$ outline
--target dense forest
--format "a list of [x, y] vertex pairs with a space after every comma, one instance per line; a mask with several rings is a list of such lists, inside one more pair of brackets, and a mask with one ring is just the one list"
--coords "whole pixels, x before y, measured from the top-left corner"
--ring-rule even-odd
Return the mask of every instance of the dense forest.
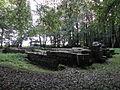
[[[90, 46], [91, 44], [94, 40], [101, 41], [106, 45], [109, 47], [115, 47], [120, 48], [120, 0], [61, 0], [61, 2], [56, 8], [47, 6], [41, 4], [37, 4], [37, 10], [33, 12], [40, 18], [37, 19], [35, 24], [33, 24], [33, 18], [31, 17], [35, 17], [31, 14], [31, 10], [30, 3], [28, 0], [0, 0], [0, 45], [1, 47], [6, 46], [16, 46], [21, 47], [23, 42], [23, 41], [28, 39], [32, 42], [30, 42], [31, 45], [33, 41], [34, 42], [40, 43], [36, 45], [45, 46], [46, 46], [49, 39], [52, 48], [53, 47], [65, 47], [86, 46]], [[34, 41], [33, 37], [39, 37], [39, 39], [35, 40]]]

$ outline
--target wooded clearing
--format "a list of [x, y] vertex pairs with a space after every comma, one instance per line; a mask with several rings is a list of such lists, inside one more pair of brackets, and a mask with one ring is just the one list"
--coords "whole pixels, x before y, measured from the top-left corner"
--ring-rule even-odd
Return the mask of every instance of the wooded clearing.
[[0, 0], [0, 90], [120, 90], [120, 0]]

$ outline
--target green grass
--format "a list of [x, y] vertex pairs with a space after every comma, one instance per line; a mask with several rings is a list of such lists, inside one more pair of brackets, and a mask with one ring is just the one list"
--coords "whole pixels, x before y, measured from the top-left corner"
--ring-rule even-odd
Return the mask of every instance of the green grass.
[[3, 67], [7, 67], [19, 69], [32, 71], [39, 72], [49, 72], [47, 73], [52, 72], [54, 71], [51, 71], [40, 68], [37, 66], [29, 63], [25, 57], [28, 55], [24, 54], [19, 54], [21, 53], [15, 54], [9, 54], [11, 53], [7, 54], [4, 54], [0, 53], [0, 66]]
[[[97, 63], [92, 65], [92, 68], [86, 70], [82, 70], [81, 72], [85, 72], [94, 73], [106, 74], [107, 73], [120, 73], [120, 54], [116, 54], [112, 56], [114, 57], [109, 59], [108, 58], [107, 63], [103, 64], [99, 64]], [[120, 48], [115, 48], [115, 50], [114, 48], [115, 52], [120, 53]], [[113, 48], [112, 47], [112, 49], [113, 49]]]
[[120, 55], [120, 48], [108, 48], [111, 50], [115, 50], [115, 53], [119, 53]]
[[38, 52], [46, 52], [46, 50], [36, 49], [33, 51]]

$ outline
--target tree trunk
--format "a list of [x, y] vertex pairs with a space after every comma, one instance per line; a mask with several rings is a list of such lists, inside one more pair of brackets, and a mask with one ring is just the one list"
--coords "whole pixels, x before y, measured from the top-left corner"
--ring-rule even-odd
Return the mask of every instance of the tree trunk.
[[5, 32], [4, 28], [0, 28], [2, 29], [1, 35], [1, 39], [0, 46], [2, 49], [3, 45], [3, 40], [4, 32]]
[[21, 37], [19, 41], [18, 39], [18, 46], [16, 47], [22, 47], [23, 42], [23, 38]]
[[118, 48], [120, 48], [120, 24], [119, 26], [118, 37]]
[[65, 45], [65, 39], [63, 39], [62, 42], [62, 47], [66, 46]]
[[43, 35], [43, 47], [46, 47], [47, 38], [46, 35]]
[[56, 47], [56, 36], [54, 34], [53, 39], [53, 47]]
[[57, 47], [60, 47], [60, 34], [58, 34], [57, 37]]
[[117, 27], [119, 27], [118, 30], [116, 37], [116, 41], [115, 46], [116, 48], [120, 48], [120, 25]]
[[68, 46], [71, 47], [72, 47], [72, 40], [71, 31], [68, 36]]
[[80, 45], [79, 44], [79, 26], [77, 21], [76, 26], [77, 30], [76, 37], [76, 46]]
[[32, 46], [32, 38], [28, 38], [30, 39], [30, 46]]
[[41, 47], [41, 35], [39, 35], [39, 43]]
[[55, 45], [53, 44], [53, 40], [52, 36], [49, 37], [50, 39], [51, 46]]
[[112, 47], [113, 49], [116, 41], [115, 39], [116, 35], [115, 31], [115, 27], [114, 23], [115, 23], [113, 19], [112, 20], [112, 36], [111, 40], [112, 44]]

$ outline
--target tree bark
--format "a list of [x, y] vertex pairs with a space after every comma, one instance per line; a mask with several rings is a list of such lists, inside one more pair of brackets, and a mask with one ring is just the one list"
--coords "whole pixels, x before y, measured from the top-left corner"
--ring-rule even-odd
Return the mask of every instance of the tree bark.
[[115, 28], [114, 22], [115, 24], [115, 22], [112, 18], [112, 38], [111, 39], [112, 43], [112, 47], [113, 49], [116, 41], [115, 39], [116, 37]]
[[76, 46], [80, 45], [79, 44], [79, 26], [77, 21], [76, 26], [77, 30], [76, 37]]
[[39, 35], [39, 43], [41, 47], [41, 35]]
[[1, 28], [2, 32], [1, 33], [1, 40], [0, 45], [2, 49], [3, 46], [3, 40], [4, 32], [5, 32], [4, 28]]

